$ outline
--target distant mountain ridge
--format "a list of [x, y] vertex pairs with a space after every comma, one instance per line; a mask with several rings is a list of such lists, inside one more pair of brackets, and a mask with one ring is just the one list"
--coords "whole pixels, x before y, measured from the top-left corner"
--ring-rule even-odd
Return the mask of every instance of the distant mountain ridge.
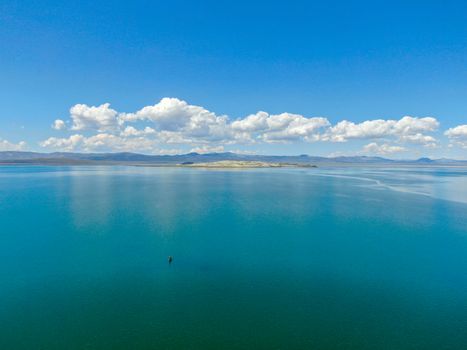
[[185, 154], [173, 155], [148, 155], [128, 152], [112, 153], [83, 153], [61, 152], [48, 153], [13, 151], [4, 151], [0, 153], [0, 163], [7, 164], [149, 164], [162, 165], [179, 164], [185, 162], [212, 162], [224, 160], [253, 161], [294, 163], [313, 164], [333, 163], [346, 164], [376, 164], [451, 165], [467, 165], [467, 160], [438, 159], [422, 158], [415, 160], [394, 160], [381, 157], [361, 156], [351, 156], [325, 157], [304, 155], [290, 156], [264, 155], [247, 155], [228, 152], [220, 153], [208, 153], [202, 154], [194, 152]]

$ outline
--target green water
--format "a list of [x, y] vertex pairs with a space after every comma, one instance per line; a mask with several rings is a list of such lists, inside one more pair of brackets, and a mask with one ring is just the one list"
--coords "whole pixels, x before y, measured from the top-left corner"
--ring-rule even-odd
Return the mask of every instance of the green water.
[[[226, 170], [114, 167], [0, 167], [0, 349], [467, 349], [467, 169], [385, 169], [379, 168]], [[170, 266], [167, 261], [169, 254], [175, 258]]]

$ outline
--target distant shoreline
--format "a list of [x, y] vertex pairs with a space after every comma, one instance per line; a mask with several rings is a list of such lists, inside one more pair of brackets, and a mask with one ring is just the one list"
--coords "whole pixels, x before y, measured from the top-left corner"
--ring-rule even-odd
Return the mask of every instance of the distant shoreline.
[[77, 153], [63, 152], [47, 153], [12, 151], [0, 151], [0, 165], [39, 165], [43, 166], [50, 165], [59, 166], [90, 165], [114, 165], [164, 167], [219, 168], [250, 168], [309, 167], [317, 166], [360, 167], [386, 167], [390, 166], [431, 167], [437, 166], [450, 167], [467, 167], [467, 160], [421, 158], [414, 160], [396, 160], [379, 157], [363, 156], [350, 156], [328, 157], [305, 155], [288, 156], [282, 155], [249, 155], [226, 152], [222, 153], [193, 153], [170, 155], [150, 155], [124, 152], [120, 153]]
[[258, 165], [253, 165], [231, 166], [215, 164], [216, 162], [211, 162], [214, 164], [205, 163], [190, 164], [170, 163], [119, 162], [101, 161], [64, 162], [49, 161], [42, 162], [37, 161], [28, 161], [16, 162], [0, 161], [0, 166], [8, 167], [23, 166], [48, 166], [55, 167], [63, 166], [67, 167], [82, 166], [93, 166], [97, 167], [102, 166], [120, 166], [137, 167], [160, 168], [180, 168], [203, 169], [264, 169], [295, 168], [321, 168], [325, 167], [334, 168], [385, 168], [389, 167], [400, 168], [402, 167], [411, 168], [467, 168], [467, 164], [424, 164], [402, 163], [353, 163], [325, 162], [317, 164], [277, 163]]
[[188, 168], [215, 168], [219, 169], [224, 168], [240, 169], [245, 168], [292, 168], [316, 168], [317, 166], [313, 164], [260, 162], [254, 161], [218, 161], [214, 162], [188, 163], [180, 163], [176, 164], [172, 163], [162, 163], [120, 162], [92, 161], [64, 162], [58, 162], [53, 160], [49, 161], [42, 161], [35, 160], [31, 161], [0, 162], [0, 166], [22, 166], [26, 165], [35, 166], [126, 166], [149, 167], [165, 167]]

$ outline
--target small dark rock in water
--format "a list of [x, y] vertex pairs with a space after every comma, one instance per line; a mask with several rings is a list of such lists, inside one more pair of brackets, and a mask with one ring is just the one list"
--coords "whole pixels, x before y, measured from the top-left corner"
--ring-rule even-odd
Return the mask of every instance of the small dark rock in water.
[[172, 263], [173, 259], [173, 257], [171, 256], [169, 256], [168, 259], [169, 264]]

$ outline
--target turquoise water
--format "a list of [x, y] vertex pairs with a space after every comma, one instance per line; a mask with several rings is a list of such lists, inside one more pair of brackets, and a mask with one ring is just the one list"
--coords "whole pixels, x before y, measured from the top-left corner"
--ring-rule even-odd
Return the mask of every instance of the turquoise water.
[[[467, 349], [467, 168], [349, 168], [226, 170], [118, 167], [0, 167], [0, 349]], [[175, 258], [170, 267], [166, 260], [169, 254]]]

